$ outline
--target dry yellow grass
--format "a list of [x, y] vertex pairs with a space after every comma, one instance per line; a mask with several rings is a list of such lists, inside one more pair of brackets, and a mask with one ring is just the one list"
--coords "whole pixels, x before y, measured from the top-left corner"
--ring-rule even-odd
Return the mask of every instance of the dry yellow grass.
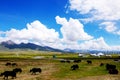
[[[22, 68], [23, 72], [22, 73], [18, 73], [17, 76], [18, 77], [14, 80], [50, 80], [51, 79], [52, 80], [52, 78], [51, 74], [54, 72], [56, 72], [54, 71], [58, 69], [55, 69], [55, 64], [50, 62], [51, 61], [41, 60], [11, 60], [13, 61], [9, 60], [8, 61], [0, 61], [0, 72], [3, 72], [7, 70], [12, 70], [14, 68], [18, 67]], [[31, 75], [31, 73], [29, 73], [29, 70], [34, 67], [38, 67], [42, 69], [42, 73], [39, 74], [38, 72], [36, 75]], [[7, 62], [15, 62], [19, 65], [14, 67], [12, 66], [5, 66], [5, 63]], [[0, 80], [2, 80], [3, 77], [0, 77]], [[11, 79], [10, 78], [9, 76], [9, 79], [10, 80], [13, 80]]]

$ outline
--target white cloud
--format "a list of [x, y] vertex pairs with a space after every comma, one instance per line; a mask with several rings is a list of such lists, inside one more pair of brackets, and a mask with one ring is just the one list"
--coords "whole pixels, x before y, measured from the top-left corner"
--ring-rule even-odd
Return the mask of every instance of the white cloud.
[[106, 42], [103, 37], [99, 37], [99, 38], [86, 41], [80, 44], [79, 45], [79, 49], [83, 49], [92, 50], [109, 50], [107, 51], [112, 50], [120, 50], [120, 46], [109, 46]]
[[106, 30], [107, 32], [115, 34], [120, 35], [120, 29], [116, 26], [115, 22], [104, 22], [100, 24], [100, 28]]
[[111, 50], [120, 50], [120, 46], [111, 46]]
[[3, 39], [8, 40], [12, 40], [18, 43], [25, 42], [39, 42], [40, 45], [40, 43], [44, 45], [46, 43], [52, 43], [58, 40], [59, 39], [59, 35], [58, 32], [57, 32], [53, 29], [49, 29], [44, 25], [40, 22], [36, 20], [37, 21], [32, 22], [31, 24], [27, 24], [27, 28], [25, 28], [21, 30], [12, 29], [9, 31], [4, 32], [5, 34], [5, 38]]
[[73, 11], [76, 11], [80, 14], [85, 15], [83, 16], [87, 15], [86, 18], [82, 19], [79, 19], [85, 21], [85, 22], [88, 21], [86, 22], [95, 21], [99, 21], [103, 22], [99, 24], [104, 25], [104, 27], [102, 27], [103, 29], [110, 33], [111, 33], [115, 34], [120, 35], [120, 29], [114, 24], [118, 24], [117, 20], [118, 22], [120, 19], [120, 7], [119, 3], [120, 5], [120, 0], [69, 0], [70, 6], [69, 4], [69, 9]]
[[[103, 37], [101, 37], [97, 39], [93, 39], [93, 37], [89, 35], [84, 31], [84, 27], [82, 23], [81, 24], [79, 20], [70, 18], [67, 22], [67, 19], [66, 18], [62, 18], [58, 16], [56, 16], [56, 22], [61, 25], [62, 25], [61, 30], [63, 37], [61, 40], [61, 43], [64, 43], [60, 45], [62, 46], [62, 48], [78, 49], [88, 49], [103, 50], [112, 50], [112, 46], [111, 48], [105, 41]], [[110, 23], [106, 23], [108, 22], [101, 24], [103, 25], [110, 25]], [[83, 42], [84, 43], [80, 43], [77, 41], [82, 40]], [[111, 31], [110, 30], [112, 31], [111, 27], [110, 29], [107, 30]], [[114, 30], [116, 30], [115, 28]]]
[[61, 32], [63, 36], [63, 41], [67, 42], [71, 41], [70, 42], [74, 41], [72, 42], [76, 41], [75, 42], [79, 40], [88, 40], [93, 38], [93, 37], [87, 34], [84, 30], [84, 26], [83, 25], [80, 21], [76, 19], [70, 18], [68, 22], [65, 18], [62, 18], [58, 16], [56, 16], [56, 22], [61, 25], [62, 25], [61, 30]]
[[[62, 35], [63, 33], [63, 38], [60, 39], [59, 37], [59, 33], [57, 32], [53, 29], [46, 28], [48, 27], [44, 25], [39, 21], [35, 21], [29, 24], [27, 24], [27, 27], [23, 29], [19, 30], [15, 29], [11, 29], [11, 30], [5, 32], [1, 31], [0, 32], [0, 42], [8, 40], [11, 40], [17, 43], [25, 42], [24, 43], [30, 42], [41, 45], [45, 46], [49, 46], [54, 48], [63, 49], [67, 48], [74, 49], [96, 49], [100, 50], [102, 49], [113, 50], [113, 49], [115, 50], [120, 49], [120, 46], [114, 46], [110, 47], [110, 46], [105, 43], [107, 42], [105, 42], [103, 37], [101, 37], [97, 39], [92, 39], [93, 37], [87, 34], [84, 30], [84, 26], [76, 19], [69, 18], [71, 19], [68, 21], [64, 18], [60, 18], [58, 15], [56, 18], [57, 23], [62, 25], [61, 30]], [[79, 43], [78, 41], [81, 41], [82, 39], [83, 43]]]
[[105, 42], [103, 37], [100, 37], [100, 38], [87, 41], [83, 42], [85, 43], [80, 44], [80, 47], [83, 49], [92, 49], [105, 50], [109, 50], [110, 49], [109, 45], [105, 44], [107, 43]]
[[114, 33], [117, 29], [117, 27], [116, 27], [114, 22], [104, 22], [100, 24], [101, 28], [105, 29], [106, 31]]
[[120, 5], [120, 0], [69, 0], [70, 6], [69, 5], [70, 9], [71, 10], [75, 10], [79, 12], [81, 14], [90, 14], [92, 19], [93, 17], [96, 21], [96, 19], [101, 20], [119, 20], [120, 18], [120, 7], [119, 3]]

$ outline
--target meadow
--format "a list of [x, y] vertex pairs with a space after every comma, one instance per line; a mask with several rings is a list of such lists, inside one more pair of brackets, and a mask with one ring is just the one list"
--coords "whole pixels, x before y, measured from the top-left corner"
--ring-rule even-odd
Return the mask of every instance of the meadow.
[[[91, 57], [81, 58], [83, 57], [78, 57], [78, 54], [66, 53], [53, 52], [35, 51], [1, 51], [0, 54], [0, 73], [5, 71], [7, 70], [11, 70], [15, 68], [22, 68], [22, 73], [18, 73], [16, 79], [13, 80], [17, 80], [120, 80], [120, 73], [118, 75], [114, 75], [108, 74], [108, 72], [105, 67], [105, 64], [104, 66], [100, 66], [99, 67], [100, 63], [104, 63], [104, 64], [108, 63], [116, 65], [116, 66], [119, 71], [120, 72], [120, 62], [116, 62], [115, 63], [114, 58], [120, 58], [116, 56], [118, 55], [113, 55], [113, 57], [111, 58], [96, 58], [89, 56]], [[31, 75], [31, 72], [30, 74], [29, 70], [34, 67], [38, 67], [42, 69], [42, 72], [35, 75]], [[71, 66], [74, 64], [78, 64], [79, 65], [79, 69], [77, 70], [71, 70]], [[4, 65], [8, 62], [14, 63], [14, 62], [18, 64], [17, 66], [6, 66]], [[71, 62], [69, 63], [61, 63], [60, 61], [61, 59], [70, 60], [71, 60]], [[78, 59], [83, 60], [79, 63], [76, 63], [72, 62], [72, 60], [76, 60], [74, 59]], [[86, 60], [91, 60], [92, 62], [92, 64], [87, 64]], [[3, 80], [3, 78], [4, 77], [0, 76], [0, 80]], [[11, 78], [9, 76], [9, 80], [12, 80]]]

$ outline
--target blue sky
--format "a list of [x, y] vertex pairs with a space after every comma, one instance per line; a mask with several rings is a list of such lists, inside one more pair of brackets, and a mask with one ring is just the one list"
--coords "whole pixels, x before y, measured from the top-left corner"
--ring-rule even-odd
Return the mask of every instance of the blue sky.
[[110, 0], [109, 2], [106, 0], [56, 0], [0, 0], [0, 42], [8, 40], [11, 40], [17, 43], [25, 42], [24, 43], [30, 42], [35, 43], [39, 45], [48, 46], [61, 49], [69, 48], [74, 49], [95, 49], [116, 50], [120, 49], [120, 29], [119, 25], [120, 19], [120, 8], [119, 4], [120, 2], [119, 0], [113, 1], [115, 0]]
[[[47, 0], [1, 0], [0, 3], [1, 7], [0, 5], [0, 24], [1, 22], [0, 26], [4, 26], [6, 28], [1, 27], [0, 29], [4, 30], [9, 29], [12, 27], [14, 27], [20, 29], [25, 27], [26, 23], [31, 22], [35, 20], [40, 20], [42, 23], [51, 25], [54, 25], [55, 22], [55, 18], [54, 17], [59, 14], [62, 16], [66, 15], [65, 14], [64, 6], [66, 5], [67, 1], [68, 0], [49, 0], [51, 1]], [[52, 22], [54, 21], [54, 23], [52, 23], [50, 24], [50, 23], [52, 19]]]

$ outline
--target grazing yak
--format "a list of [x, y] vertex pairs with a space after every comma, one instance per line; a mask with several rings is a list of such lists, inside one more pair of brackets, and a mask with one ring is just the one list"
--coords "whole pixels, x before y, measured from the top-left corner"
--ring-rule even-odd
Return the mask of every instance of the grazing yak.
[[17, 63], [12, 63], [11, 65], [13, 66], [17, 66]]
[[74, 70], [78, 69], [80, 67], [76, 64], [75, 64], [71, 66], [71, 69]]
[[92, 64], [92, 61], [88, 60], [87, 61], [88, 64]]
[[35, 74], [36, 74], [36, 72], [42, 73], [40, 72], [42, 72], [41, 68], [32, 68], [31, 70], [30, 68], [30, 73]]
[[64, 60], [59, 61], [62, 63], [63, 63], [67, 62]]
[[106, 70], [115, 69], [116, 69], [116, 65], [106, 64]]
[[116, 65], [106, 64], [106, 70], [108, 70], [109, 74], [118, 74], [118, 70], [116, 69]]
[[120, 59], [114, 59], [114, 62], [120, 62]]
[[17, 73], [19, 72], [20, 74], [22, 71], [22, 69], [20, 68], [16, 68], [12, 70]]
[[4, 71], [4, 72], [0, 74], [0, 76], [4, 76], [4, 79], [8, 79], [8, 76], [11, 76], [13, 80], [15, 77], [16, 79], [16, 72], [12, 71]]
[[116, 69], [110, 69], [109, 72], [109, 74], [118, 74], [118, 70]]
[[104, 66], [104, 63], [100, 63], [100, 66]]
[[8, 62], [4, 65], [9, 66], [12, 64], [9, 62]]
[[67, 63], [70, 63], [70, 60], [66, 60]]
[[70, 63], [70, 60], [62, 60], [59, 62], [63, 63], [68, 62], [66, 63]]
[[81, 62], [81, 60], [75, 60], [72, 62], [77, 63]]
[[8, 62], [4, 65], [9, 66], [17, 66], [17, 63], [12, 63]]

